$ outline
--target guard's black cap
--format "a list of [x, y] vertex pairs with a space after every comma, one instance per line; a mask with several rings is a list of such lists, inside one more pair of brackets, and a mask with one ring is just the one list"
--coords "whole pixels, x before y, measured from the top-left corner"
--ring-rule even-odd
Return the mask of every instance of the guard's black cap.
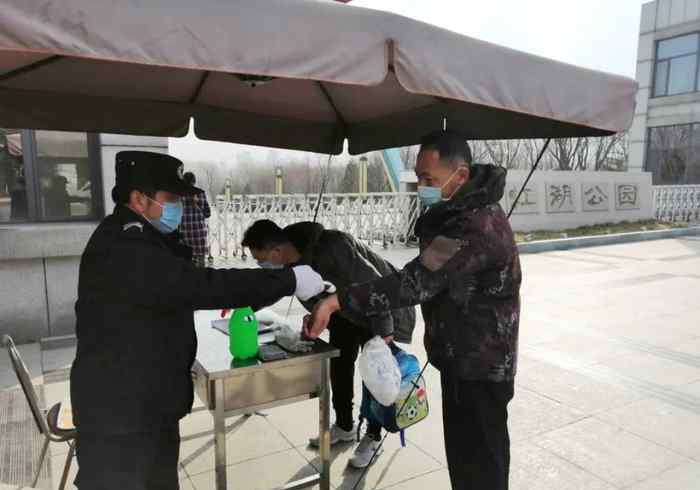
[[200, 192], [199, 189], [186, 183], [183, 178], [184, 165], [180, 160], [172, 156], [160, 153], [143, 151], [121, 151], [116, 154], [116, 182], [115, 189], [122, 191], [138, 190], [165, 191], [182, 196], [190, 195]]

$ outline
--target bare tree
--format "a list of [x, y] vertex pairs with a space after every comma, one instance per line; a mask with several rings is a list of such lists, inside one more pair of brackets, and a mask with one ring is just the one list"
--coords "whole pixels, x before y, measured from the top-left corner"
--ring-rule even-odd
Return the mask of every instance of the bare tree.
[[486, 142], [482, 140], [474, 140], [469, 143], [472, 155], [472, 162], [477, 164], [486, 163], [489, 161], [489, 153]]
[[576, 160], [577, 154], [580, 150], [582, 145], [582, 139], [572, 138], [560, 138], [552, 140], [552, 141], [547, 150], [548, 154], [553, 160], [555, 167], [555, 169], [563, 171], [570, 171], [575, 169], [577, 162]]
[[[528, 139], [523, 141], [523, 152], [524, 166], [528, 169], [532, 168], [537, 163], [537, 159], [544, 148], [545, 141], [538, 139]], [[546, 152], [545, 153], [537, 169], [544, 170], [550, 170], [552, 167], [552, 160]]]
[[577, 148], [573, 156], [573, 170], [584, 171], [588, 169], [589, 163], [589, 159], [591, 143], [589, 138], [579, 138], [577, 142], [578, 144]]
[[367, 177], [367, 188], [368, 192], [390, 192], [390, 185], [386, 173], [383, 159], [375, 152], [371, 157], [368, 164]]
[[596, 171], [605, 170], [625, 170], [629, 155], [629, 150], [628, 137], [627, 133], [619, 133], [614, 135], [598, 139], [596, 148], [593, 157]]
[[496, 165], [508, 168], [508, 169], [519, 168], [522, 140], [494, 140], [492, 141], [485, 141], [484, 143], [490, 162]]
[[341, 193], [354, 193], [358, 192], [359, 188], [359, 183], [358, 166], [357, 162], [353, 159], [351, 159], [345, 168], [344, 176], [341, 182], [340, 189], [339, 189]]
[[404, 170], [411, 170], [415, 169], [417, 156], [419, 152], [420, 146], [418, 145], [414, 145], [412, 146], [404, 147], [400, 148], [400, 157], [404, 164]]
[[200, 166], [202, 174], [202, 180], [204, 189], [211, 199], [215, 199], [217, 194], [215, 187], [216, 183], [216, 171], [213, 163], [207, 162]]

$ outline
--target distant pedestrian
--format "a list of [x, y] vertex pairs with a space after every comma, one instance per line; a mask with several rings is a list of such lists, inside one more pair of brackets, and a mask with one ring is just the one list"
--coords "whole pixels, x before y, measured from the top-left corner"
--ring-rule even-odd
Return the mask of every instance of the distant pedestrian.
[[[182, 200], [183, 204], [183, 219], [180, 227], [181, 241], [192, 249], [193, 261], [198, 267], [204, 267], [207, 253], [207, 241], [208, 229], [207, 220], [211, 215], [210, 207], [207, 200], [205, 192], [203, 190], [195, 188], [196, 192], [192, 195], [188, 196], [183, 196]], [[183, 175], [185, 183], [194, 187], [196, 183], [196, 177], [192, 172], [188, 172]]]

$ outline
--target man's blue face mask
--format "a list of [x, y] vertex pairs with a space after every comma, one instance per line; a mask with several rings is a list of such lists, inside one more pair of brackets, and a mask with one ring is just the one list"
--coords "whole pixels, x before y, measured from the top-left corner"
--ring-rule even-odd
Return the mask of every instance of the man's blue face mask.
[[424, 206], [429, 207], [442, 201], [446, 201], [450, 200], [459, 188], [453, 192], [451, 196], [447, 198], [443, 198], [442, 191], [459, 171], [459, 168], [454, 171], [442, 187], [418, 186], [417, 191], [418, 198]]
[[438, 203], [442, 200], [442, 189], [437, 187], [423, 186], [418, 186], [417, 193], [419, 199], [422, 204], [427, 207], [431, 206]]
[[183, 206], [181, 201], [161, 203], [149, 197], [148, 199], [158, 204], [162, 209], [162, 213], [159, 219], [148, 220], [158, 231], [164, 234], [168, 234], [173, 232], [181, 225], [183, 214]]

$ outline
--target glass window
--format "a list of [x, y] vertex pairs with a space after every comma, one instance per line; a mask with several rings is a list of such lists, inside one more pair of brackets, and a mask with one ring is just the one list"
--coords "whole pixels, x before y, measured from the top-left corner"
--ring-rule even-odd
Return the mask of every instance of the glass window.
[[691, 92], [695, 90], [695, 83], [697, 56], [693, 55], [676, 58], [670, 60], [670, 66], [668, 78], [668, 95], [673, 95]]
[[698, 34], [692, 34], [684, 36], [678, 37], [661, 41], [658, 44], [657, 58], [660, 59], [670, 58], [694, 53], [698, 51]]
[[22, 136], [22, 131], [13, 129], [0, 129], [0, 222], [26, 221], [29, 215], [27, 189], [24, 160]]
[[653, 94], [656, 96], [661, 96], [666, 94], [667, 88], [668, 73], [669, 61], [664, 61], [657, 64], [656, 72], [656, 76], [654, 84], [655, 89]]
[[102, 214], [99, 160], [93, 138], [85, 133], [0, 129], [0, 222], [70, 221], [98, 219]]
[[693, 92], [698, 89], [698, 59], [700, 35], [697, 33], [658, 42], [657, 46], [654, 87], [654, 97], [674, 95]]
[[53, 220], [87, 217], [92, 214], [92, 196], [91, 187], [90, 164], [88, 153], [88, 139], [86, 133], [59, 132], [49, 131], [35, 131], [37, 172], [39, 180], [39, 211], [42, 218]]
[[679, 125], [653, 128], [649, 129], [649, 143], [647, 151], [646, 170], [652, 172], [653, 185], [671, 185], [700, 184], [700, 139], [700, 125]]

